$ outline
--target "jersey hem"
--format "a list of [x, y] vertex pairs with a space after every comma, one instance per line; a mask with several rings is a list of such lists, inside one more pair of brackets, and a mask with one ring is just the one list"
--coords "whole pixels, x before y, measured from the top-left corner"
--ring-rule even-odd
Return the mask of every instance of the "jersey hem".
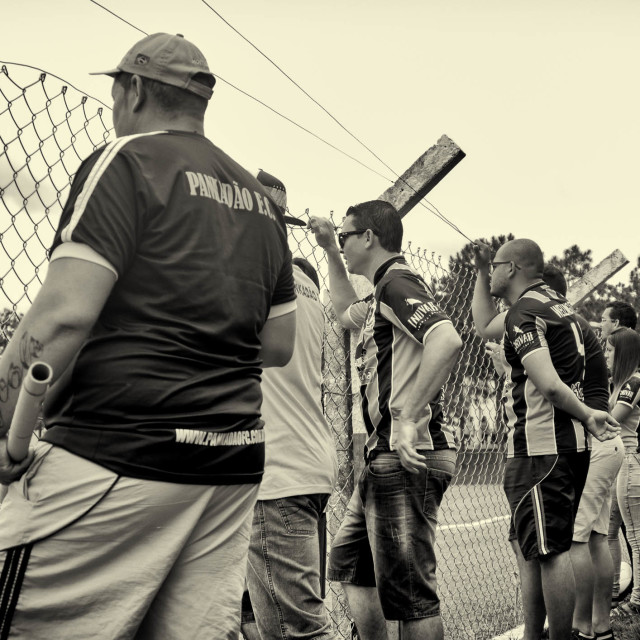
[[56, 438], [48, 438], [45, 432], [43, 440], [63, 449], [74, 455], [89, 461], [106, 469], [120, 476], [157, 482], [165, 482], [177, 484], [187, 484], [211, 486], [245, 484], [259, 484], [262, 480], [264, 472], [260, 471], [237, 474], [188, 474], [156, 469], [150, 470], [117, 462], [113, 463], [90, 456], [86, 456], [74, 449], [59, 443]]
[[587, 452], [591, 450], [586, 446], [583, 448], [565, 449], [554, 451], [538, 452], [534, 454], [518, 453], [507, 454], [507, 459], [516, 458], [528, 458], [540, 456], [558, 455]]

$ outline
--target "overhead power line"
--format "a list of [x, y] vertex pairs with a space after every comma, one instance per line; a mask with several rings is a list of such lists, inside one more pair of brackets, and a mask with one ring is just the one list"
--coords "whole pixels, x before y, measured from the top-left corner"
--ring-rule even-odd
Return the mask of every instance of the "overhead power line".
[[[374, 152], [350, 131], [316, 100], [309, 94], [278, 65], [247, 38], [243, 35], [206, 1], [201, 1], [235, 32], [271, 63], [301, 91], [337, 123], [345, 131], [395, 175], [398, 180], [402, 180], [410, 189], [417, 193], [413, 186], [404, 180]], [[392, 183], [393, 181], [366, 164], [321, 137], [252, 95], [216, 74], [217, 78], [229, 86], [250, 98], [284, 119], [375, 174]], [[472, 242], [470, 238], [465, 234], [451, 221], [440, 212], [437, 207], [425, 198], [419, 202], [425, 208], [468, 240]], [[141, 33], [145, 35], [149, 34], [124, 18], [95, 0], [89, 0], [94, 4]]]
[[[350, 136], [355, 140], [389, 170], [397, 179], [402, 181], [408, 187], [416, 193], [418, 192], [408, 183], [391, 167], [378, 155], [344, 125], [330, 112], [287, 73], [271, 58], [220, 14], [220, 13], [205, 0], [201, 0], [203, 4], [209, 8], [213, 13], [271, 64], [281, 73], [305, 95], [321, 109]], [[460, 230], [458, 226], [441, 213], [435, 206], [424, 197], [420, 202], [420, 204], [472, 243], [469, 237]]]
[[[235, 90], [250, 98], [280, 117], [309, 134], [333, 149], [357, 163], [368, 170], [391, 183], [394, 181], [382, 174], [370, 166], [336, 146], [312, 131], [301, 125], [291, 118], [283, 114], [274, 108], [222, 77], [216, 73], [215, 75], [217, 79], [223, 82]], [[135, 29], [146, 36], [148, 33], [125, 19], [120, 15], [104, 6], [96, 0], [89, 0], [94, 4], [103, 9], [116, 18]]]

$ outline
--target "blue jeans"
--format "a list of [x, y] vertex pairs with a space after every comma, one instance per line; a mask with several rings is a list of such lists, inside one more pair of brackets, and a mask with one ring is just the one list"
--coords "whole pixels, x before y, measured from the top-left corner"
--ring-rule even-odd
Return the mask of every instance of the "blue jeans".
[[331, 548], [328, 576], [332, 580], [377, 588], [384, 615], [387, 620], [413, 620], [436, 616], [440, 613], [439, 601], [436, 590], [436, 560], [434, 547], [438, 512], [443, 495], [450, 483], [454, 472], [456, 455], [454, 450], [420, 451], [426, 458], [427, 470], [417, 474], [410, 473], [403, 468], [396, 452], [381, 452], [366, 465], [347, 509], [347, 513]]
[[[321, 596], [320, 565], [326, 559], [320, 558], [318, 523], [329, 499], [329, 494], [314, 494], [289, 497], [257, 502], [255, 506], [247, 569], [247, 585], [257, 627], [262, 640], [300, 640], [305, 639], [334, 640], [331, 624]], [[246, 611], [243, 611], [243, 620], [247, 620]]]
[[626, 534], [632, 553], [632, 558], [634, 585], [630, 600], [633, 604], [640, 605], [640, 469], [640, 453], [627, 453], [619, 473], [617, 487], [617, 494], [619, 509], [626, 527]]

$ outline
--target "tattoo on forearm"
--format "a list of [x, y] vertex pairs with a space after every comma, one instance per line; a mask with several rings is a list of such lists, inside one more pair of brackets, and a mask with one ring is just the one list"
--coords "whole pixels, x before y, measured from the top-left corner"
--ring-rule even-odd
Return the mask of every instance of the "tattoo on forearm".
[[[0, 403], [4, 403], [8, 400], [11, 390], [19, 389], [22, 383], [25, 372], [31, 365], [35, 361], [40, 357], [44, 345], [27, 332], [25, 332], [20, 341], [19, 348], [19, 363], [11, 362], [9, 365], [6, 377], [0, 377]], [[4, 420], [0, 411], [0, 428], [4, 426]]]
[[19, 349], [21, 365], [24, 369], [28, 369], [31, 364], [41, 355], [43, 347], [42, 343], [41, 343], [27, 332], [25, 332], [20, 341]]

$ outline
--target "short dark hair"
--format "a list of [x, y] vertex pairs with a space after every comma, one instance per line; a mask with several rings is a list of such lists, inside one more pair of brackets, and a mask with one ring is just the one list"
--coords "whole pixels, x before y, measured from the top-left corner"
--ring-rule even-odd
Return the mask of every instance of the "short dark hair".
[[319, 290], [320, 288], [318, 275], [316, 269], [310, 264], [308, 260], [300, 257], [295, 257], [292, 261], [293, 265], [298, 266], [314, 283]]
[[[141, 76], [140, 77], [145, 89], [153, 99], [155, 104], [163, 111], [170, 113], [180, 111], [199, 115], [204, 114], [208, 105], [208, 101], [204, 98], [184, 89]], [[126, 72], [120, 72], [116, 77], [116, 81], [127, 91], [133, 74]], [[198, 79], [198, 76], [204, 76], [208, 82], [207, 74], [197, 74], [194, 78]]]
[[544, 267], [542, 279], [552, 289], [564, 296], [566, 296], [567, 290], [567, 283], [564, 275], [560, 269], [554, 265], [546, 263]]
[[374, 200], [361, 203], [348, 208], [346, 216], [354, 216], [354, 225], [359, 229], [371, 229], [379, 239], [381, 247], [388, 251], [401, 252], [403, 229], [401, 218], [396, 209], [390, 203], [380, 200]]
[[637, 322], [637, 314], [633, 306], [628, 303], [619, 301], [615, 301], [606, 305], [605, 309], [610, 309], [610, 316], [612, 320], [618, 320], [620, 325], [623, 327], [627, 327], [635, 330]]

